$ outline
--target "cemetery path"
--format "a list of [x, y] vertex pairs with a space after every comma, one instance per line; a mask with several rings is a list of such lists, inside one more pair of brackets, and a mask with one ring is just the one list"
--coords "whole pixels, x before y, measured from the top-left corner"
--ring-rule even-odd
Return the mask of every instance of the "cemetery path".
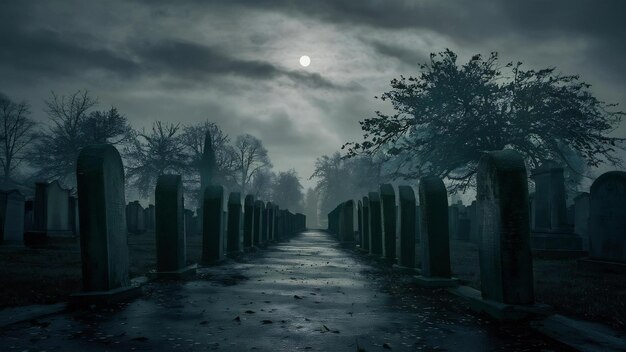
[[470, 314], [457, 299], [444, 291], [420, 289], [412, 284], [411, 276], [340, 246], [329, 234], [317, 231], [306, 231], [289, 240], [227, 262], [220, 266], [200, 269], [197, 280], [186, 282], [151, 282], [144, 287], [144, 296], [130, 303], [109, 309], [69, 312], [14, 325], [0, 331], [0, 350], [5, 351], [123, 351], [127, 350], [148, 351], [389, 351], [489, 351], [556, 350], [541, 337], [522, 326], [495, 324]]

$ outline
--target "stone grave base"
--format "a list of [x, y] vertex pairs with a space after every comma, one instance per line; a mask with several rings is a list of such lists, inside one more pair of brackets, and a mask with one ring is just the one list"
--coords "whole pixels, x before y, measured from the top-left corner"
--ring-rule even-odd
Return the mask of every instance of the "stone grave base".
[[457, 278], [450, 278], [428, 277], [423, 276], [415, 276], [416, 280], [416, 283], [420, 286], [428, 288], [440, 288], [455, 287], [459, 285], [459, 282]]
[[155, 279], [162, 280], [178, 280], [193, 279], [196, 275], [197, 265], [194, 264], [180, 269], [175, 271], [168, 271], [158, 272], [153, 270], [148, 273], [148, 277], [153, 280]]
[[589, 258], [579, 259], [577, 264], [579, 270], [592, 272], [599, 273], [607, 273], [626, 274], [626, 263], [615, 262]]
[[467, 286], [457, 286], [459, 287], [449, 288], [448, 291], [464, 299], [471, 310], [480, 313], [485, 313], [499, 321], [511, 321], [522, 320], [538, 316], [542, 317], [547, 316], [553, 313], [552, 307], [543, 304], [521, 305], [516, 305], [506, 304], [487, 299], [483, 299], [480, 291]]
[[533, 258], [548, 259], [553, 259], [557, 260], [564, 259], [575, 259], [584, 257], [589, 253], [584, 250], [557, 250], [537, 249], [533, 249], [532, 254]]
[[81, 292], [70, 295], [68, 303], [70, 307], [81, 307], [93, 305], [104, 306], [118, 303], [135, 298], [141, 295], [142, 291], [140, 286], [130, 285], [132, 286], [122, 287], [116, 289], [105, 291]]

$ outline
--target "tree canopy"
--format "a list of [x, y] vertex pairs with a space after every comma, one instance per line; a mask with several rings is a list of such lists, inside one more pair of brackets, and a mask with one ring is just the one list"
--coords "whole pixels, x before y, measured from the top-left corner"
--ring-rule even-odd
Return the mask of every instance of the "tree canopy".
[[595, 97], [589, 90], [590, 85], [580, 80], [579, 75], [567, 75], [560, 73], [553, 67], [536, 70], [523, 68], [522, 62], [500, 64], [497, 53], [492, 53], [486, 57], [476, 55], [463, 65], [457, 64], [457, 55], [450, 50], [436, 54], [431, 54], [429, 62], [419, 65], [420, 73], [414, 77], [402, 77], [391, 80], [391, 90], [376, 98], [392, 103], [393, 113], [389, 114], [376, 111], [375, 116], [361, 121], [364, 141], [346, 143], [347, 157], [381, 152], [395, 159], [394, 178], [416, 179], [425, 174], [434, 174], [452, 181], [452, 190], [463, 190], [472, 186], [479, 159], [484, 152], [506, 148], [515, 149], [524, 156], [530, 168], [536, 167], [545, 160], [559, 160], [569, 171], [579, 174], [583, 173], [575, 159], [584, 160], [583, 166], [597, 166], [604, 161], [618, 166], [620, 162], [614, 153], [624, 139], [610, 135], [625, 113], [616, 109], [616, 104], [608, 104]]

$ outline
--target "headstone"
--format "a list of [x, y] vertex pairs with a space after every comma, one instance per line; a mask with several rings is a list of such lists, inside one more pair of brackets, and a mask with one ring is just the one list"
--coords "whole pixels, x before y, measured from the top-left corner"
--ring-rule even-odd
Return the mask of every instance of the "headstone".
[[243, 251], [243, 220], [242, 213], [241, 194], [237, 192], [231, 192], [229, 196], [228, 205], [228, 243], [227, 248], [228, 252], [235, 253]]
[[452, 205], [448, 207], [448, 221], [449, 235], [450, 239], [454, 239], [455, 240], [459, 239], [458, 236], [458, 231], [459, 213], [459, 209], [456, 205]]
[[33, 212], [34, 204], [33, 200], [27, 200], [25, 201], [24, 210], [24, 231], [31, 231], [33, 228]]
[[132, 201], [134, 202], [129, 202], [126, 208], [127, 229], [129, 233], [134, 234], [139, 234], [143, 233], [145, 229], [144, 222], [144, 209], [138, 201]]
[[274, 240], [273, 238], [274, 222], [274, 206], [272, 202], [268, 202], [266, 206], [267, 218], [267, 241], [270, 242]]
[[269, 223], [268, 209], [267, 205], [271, 205], [268, 203], [262, 205], [261, 214], [262, 223], [261, 232], [261, 239], [260, 241], [261, 245], [266, 245], [268, 241], [268, 233]]
[[158, 178], [155, 190], [155, 202], [154, 211], [156, 221], [155, 226], [156, 250], [157, 263], [155, 276], [159, 277], [178, 277], [188, 273], [192, 269], [195, 273], [195, 269], [186, 268], [186, 240], [184, 228], [184, 205], [182, 180], [180, 175], [161, 175]]
[[193, 211], [189, 209], [185, 209], [184, 211], [185, 227], [185, 234], [186, 238], [191, 236], [195, 236], [198, 235], [197, 230], [196, 222], [196, 218]]
[[155, 231], [155, 206], [151, 204], [149, 204], [149, 205], [146, 209], [145, 207], [144, 213], [145, 229], [146, 231], [151, 232]]
[[588, 192], [584, 192], [577, 195], [574, 199], [574, 233], [582, 238], [583, 246], [583, 250], [589, 250], [589, 226], [590, 204], [590, 196]]
[[540, 167], [533, 171], [532, 176], [535, 182], [535, 193], [532, 206], [534, 215], [534, 227], [532, 228], [531, 245], [534, 250], [554, 252], [563, 251], [570, 251], [575, 254], [582, 250], [582, 242], [581, 238], [573, 233], [573, 229], [568, 224], [567, 217], [565, 184], [563, 172], [563, 168], [551, 161], [546, 161]]
[[24, 219], [25, 203], [24, 196], [17, 190], [0, 191], [0, 243], [5, 244], [24, 244]]
[[339, 205], [341, 206], [340, 210], [341, 218], [340, 217], [341, 225], [341, 230], [340, 241], [345, 242], [354, 242], [354, 200], [349, 200]]
[[205, 136], [202, 155], [199, 168], [200, 174], [200, 194], [198, 198], [200, 201], [200, 208], [198, 213], [199, 215], [198, 220], [199, 232], [202, 233], [203, 219], [202, 212], [203, 198], [205, 194], [205, 190], [208, 186], [213, 184], [216, 172], [217, 172], [216, 159], [215, 152], [213, 148], [211, 135], [209, 131], [206, 131]]
[[210, 185], [206, 187], [203, 200], [203, 227], [202, 260], [203, 264], [214, 264], [224, 259], [224, 225], [223, 221], [224, 201], [224, 188], [220, 185]]
[[483, 299], [514, 305], [525, 305], [534, 303], [532, 258], [530, 248], [527, 179], [527, 175], [523, 157], [517, 152], [510, 149], [486, 153], [479, 161], [477, 178], [477, 207], [481, 225], [481, 243], [479, 248], [480, 262], [481, 289]]
[[378, 192], [369, 192], [368, 196], [369, 202], [369, 222], [370, 232], [369, 253], [372, 255], [376, 255], [381, 256], [383, 248], [382, 247], [382, 231], [381, 208], [381, 204], [380, 197]]
[[357, 200], [357, 236], [358, 236], [357, 240], [360, 245], [362, 243], [363, 235], [363, 211], [362, 202], [361, 200]]
[[467, 208], [467, 213], [470, 224], [469, 240], [473, 243], [478, 244], [480, 241], [478, 235], [479, 234], [478, 227], [478, 222], [476, 214], [477, 210], [476, 201], [474, 200]]
[[120, 156], [116, 148], [109, 144], [85, 146], [79, 153], [76, 173], [80, 222], [80, 244], [82, 264], [82, 275], [83, 293], [72, 296], [72, 301], [76, 304], [91, 304], [125, 298], [139, 293], [138, 289], [130, 286], [129, 273], [129, 260], [125, 213], [124, 170]]
[[70, 230], [73, 236], [78, 236], [79, 234], [78, 208], [77, 198], [71, 195], [68, 200], [68, 215], [69, 217], [68, 222]]
[[421, 261], [421, 277], [424, 281], [423, 284], [427, 285], [432, 280], [433, 286], [446, 285], [451, 278], [450, 256], [449, 243], [448, 200], [446, 188], [442, 180], [435, 176], [427, 176], [420, 178], [419, 183], [420, 223], [421, 246], [422, 250]]
[[249, 248], [253, 246], [253, 239], [255, 223], [254, 222], [254, 202], [255, 204], [254, 196], [249, 194], [245, 197], [244, 206], [244, 212], [243, 235], [243, 245], [245, 249]]
[[45, 236], [56, 237], [70, 237], [74, 235], [69, 222], [70, 216], [70, 211], [69, 200], [71, 195], [69, 190], [62, 188], [58, 181], [54, 181], [50, 183], [44, 182], [36, 183], [33, 230], [43, 232]]
[[596, 260], [626, 264], [626, 172], [618, 171], [612, 171], [603, 174], [594, 181], [590, 190], [590, 203], [589, 236], [590, 240], [589, 257]]
[[398, 264], [403, 267], [410, 268], [416, 268], [416, 201], [413, 189], [409, 186], [398, 186], [398, 208], [397, 227], [398, 247], [397, 251], [398, 257]]
[[381, 211], [383, 246], [383, 251], [382, 256], [387, 259], [392, 261], [396, 261], [396, 210], [395, 193], [392, 184], [382, 184], [380, 187]]
[[254, 228], [253, 245], [256, 247], [260, 246], [261, 242], [261, 236], [263, 225], [264, 226], [262, 212], [263, 214], [264, 204], [262, 200], [256, 200], [254, 204]]
[[369, 216], [370, 212], [369, 207], [369, 198], [366, 196], [362, 198], [363, 210], [363, 234], [361, 240], [361, 248], [364, 250], [369, 252], [370, 232], [370, 220]]

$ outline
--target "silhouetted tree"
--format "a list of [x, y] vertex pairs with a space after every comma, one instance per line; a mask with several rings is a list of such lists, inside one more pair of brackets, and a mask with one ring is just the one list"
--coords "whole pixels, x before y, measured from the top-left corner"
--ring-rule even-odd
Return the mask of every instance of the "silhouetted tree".
[[272, 201], [280, 206], [280, 207], [288, 209], [293, 212], [301, 212], [303, 207], [304, 194], [302, 193], [303, 187], [300, 182], [296, 170], [292, 169], [284, 172], [279, 172], [273, 185], [272, 190]]
[[79, 90], [68, 96], [59, 96], [52, 92], [49, 100], [45, 101], [48, 120], [48, 126], [40, 133], [28, 157], [31, 166], [36, 169], [34, 178], [58, 179], [66, 185], [71, 187], [75, 185], [75, 162], [81, 148], [87, 145], [101, 143], [120, 144], [129, 140], [133, 134], [125, 116], [121, 115], [114, 106], [107, 111], [89, 111], [97, 104], [97, 100], [89, 95], [88, 91]]
[[308, 188], [305, 194], [304, 203], [304, 214], [306, 215], [307, 223], [307, 228], [315, 228], [319, 227], [319, 221], [318, 206], [319, 196], [317, 191], [312, 188]]
[[248, 134], [237, 136], [234, 146], [234, 162], [235, 178], [239, 191], [245, 194], [252, 179], [260, 170], [273, 167], [272, 166], [267, 152], [260, 139]]
[[189, 169], [188, 155], [186, 152], [180, 133], [180, 124], [173, 124], [156, 121], [149, 132], [144, 131], [137, 133], [137, 135], [130, 145], [125, 148], [124, 153], [126, 161], [126, 178], [129, 185], [137, 190], [141, 196], [148, 197], [153, 194], [158, 176], [164, 174], [185, 174]]
[[256, 199], [267, 201], [272, 199], [272, 188], [276, 178], [276, 174], [268, 168], [263, 168], [256, 172], [252, 179], [250, 184], [248, 193], [254, 195]]
[[479, 158], [486, 151], [513, 148], [524, 155], [531, 169], [547, 159], [560, 160], [572, 173], [582, 173], [567, 155], [573, 152], [589, 166], [596, 166], [605, 160], [617, 166], [620, 162], [613, 153], [618, 142], [624, 139], [607, 136], [618, 124], [624, 113], [614, 110], [616, 104], [605, 104], [590, 93], [588, 84], [579, 80], [579, 76], [559, 74], [553, 67], [539, 70], [523, 70], [522, 63], [499, 65], [497, 53], [493, 53], [486, 58], [476, 55], [463, 65], [457, 65], [457, 55], [449, 50], [431, 55], [430, 62], [419, 65], [420, 73], [417, 77], [401, 77], [391, 81], [391, 89], [379, 98], [390, 102], [395, 112], [389, 115], [376, 111], [376, 117], [361, 120], [364, 142], [347, 144], [349, 156], [380, 151], [395, 158], [400, 165], [394, 172], [394, 176], [415, 179], [429, 172], [449, 179], [453, 190], [464, 190], [472, 185]]
[[0, 165], [2, 166], [3, 178], [3, 182], [8, 182], [12, 181], [13, 172], [20, 164], [23, 160], [28, 147], [35, 137], [33, 130], [36, 124], [29, 117], [31, 113], [29, 106], [26, 102], [16, 103], [0, 92]]

